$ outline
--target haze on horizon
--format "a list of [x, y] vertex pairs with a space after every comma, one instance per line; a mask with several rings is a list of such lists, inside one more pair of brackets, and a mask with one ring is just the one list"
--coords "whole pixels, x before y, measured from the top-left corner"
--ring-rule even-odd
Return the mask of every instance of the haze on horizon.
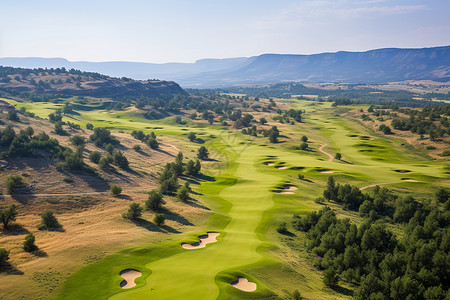
[[423, 0], [313, 0], [291, 1], [287, 0], [271, 1], [267, 0], [255, 1], [215, 1], [199, 0], [194, 2], [178, 0], [158, 1], [131, 0], [127, 1], [106, 0], [88, 1], [61, 1], [53, 0], [29, 1], [5, 1], [0, 3], [0, 9], [3, 13], [0, 22], [0, 57], [60, 57], [75, 61], [132, 61], [162, 63], [167, 62], [191, 62], [204, 58], [221, 58], [251, 56], [267, 53], [310, 54], [323, 52], [348, 51], [364, 51], [372, 49], [392, 47], [405, 48], [415, 48], [450, 45], [450, 20], [448, 16], [450, 1], [446, 0], [427, 1]]

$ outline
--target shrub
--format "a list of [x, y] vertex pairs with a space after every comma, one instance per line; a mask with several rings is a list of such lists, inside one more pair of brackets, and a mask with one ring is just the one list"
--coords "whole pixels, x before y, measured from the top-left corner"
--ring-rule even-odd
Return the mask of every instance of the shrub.
[[308, 148], [308, 144], [306, 142], [302, 142], [300, 145], [300, 149], [303, 150], [307, 150]]
[[165, 220], [165, 216], [162, 214], [156, 214], [153, 220], [153, 221], [158, 227], [162, 227], [160, 226], [164, 225]]
[[298, 174], [298, 179], [303, 180], [305, 177], [303, 174]]
[[34, 233], [29, 233], [25, 238], [25, 240], [23, 244], [23, 249], [27, 252], [31, 252], [37, 249], [37, 247], [35, 244], [35, 236], [32, 234]]
[[75, 146], [80, 146], [85, 144], [85, 138], [81, 136], [77, 135], [75, 135], [70, 138], [70, 142]]
[[146, 202], [145, 203], [145, 209], [147, 210], [151, 210], [156, 211], [160, 209], [165, 202], [163, 199], [163, 195], [159, 191], [155, 190], [152, 190], [149, 194], [149, 196]]
[[114, 163], [118, 165], [119, 167], [123, 169], [127, 169], [129, 167], [129, 163], [125, 155], [120, 151], [115, 150], [113, 154], [113, 159]]
[[293, 293], [293, 300], [302, 300], [303, 298], [298, 290], [295, 290]]
[[19, 186], [23, 184], [23, 177], [19, 175], [10, 175], [6, 181], [6, 183], [7, 193], [11, 195], [12, 194], [14, 193], [15, 189]]
[[100, 168], [105, 171], [109, 171], [111, 168], [110, 161], [111, 160], [106, 157], [101, 157], [99, 161], [99, 163], [98, 163]]
[[442, 156], [450, 156], [450, 150], [445, 150], [442, 152]]
[[178, 198], [181, 202], [185, 202], [184, 203], [188, 201], [190, 197], [189, 194], [189, 189], [185, 186], [184, 186], [180, 188], [177, 194], [177, 200]]
[[94, 125], [90, 123], [87, 123], [86, 125], [86, 129], [91, 130], [93, 130], [94, 129]]
[[0, 249], [0, 266], [3, 266], [9, 259], [9, 251], [5, 250], [7, 249], [1, 248]]
[[105, 148], [107, 152], [109, 152], [111, 155], [114, 151], [114, 146], [110, 143], [108, 144], [107, 144], [106, 148]]
[[188, 135], [189, 142], [190, 141], [192, 142], [196, 140], [196, 134], [194, 132], [190, 132]]
[[75, 181], [70, 177], [64, 177], [63, 180], [64, 182], [68, 183], [72, 183]]
[[13, 121], [19, 121], [19, 117], [16, 110], [14, 109], [10, 109], [9, 111], [8, 109], [8, 114], [7, 119]]
[[39, 230], [44, 230], [48, 229], [55, 228], [59, 227], [59, 223], [55, 216], [54, 216], [53, 212], [49, 210], [45, 210], [41, 215], [41, 223], [38, 227]]
[[341, 160], [342, 156], [339, 152], [337, 154], [336, 152], [335, 159], [340, 160]]
[[122, 188], [118, 185], [114, 184], [110, 186], [110, 191], [112, 195], [117, 196], [121, 194], [122, 190]]
[[98, 151], [92, 151], [89, 155], [89, 159], [94, 163], [98, 164], [101, 158], [101, 153]]
[[280, 223], [276, 230], [278, 231], [276, 232], [283, 234], [288, 232], [287, 225], [287, 223], [285, 222], [281, 222], [283, 223]]
[[137, 152], [139, 152], [141, 149], [140, 145], [134, 145], [133, 147], [133, 151], [134, 150]]
[[308, 140], [307, 136], [305, 135], [303, 135], [301, 139], [303, 142], [307, 142]]
[[7, 229], [9, 222], [15, 220], [18, 213], [16, 209], [16, 205], [15, 204], [11, 204], [6, 208], [1, 209], [0, 212], [0, 221], [2, 222], [4, 229]]
[[143, 208], [137, 203], [131, 203], [127, 212], [121, 215], [123, 216], [121, 217], [134, 221], [141, 217]]

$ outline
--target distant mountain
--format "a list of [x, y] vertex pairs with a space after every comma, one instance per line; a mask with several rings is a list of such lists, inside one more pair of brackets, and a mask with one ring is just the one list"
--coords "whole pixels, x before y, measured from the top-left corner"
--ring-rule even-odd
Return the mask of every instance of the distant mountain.
[[316, 82], [336, 81], [353, 82], [379, 82], [427, 79], [431, 80], [450, 81], [450, 46], [414, 49], [400, 49], [394, 48], [380, 49], [363, 52], [349, 52], [325, 53], [310, 55], [266, 54], [248, 58], [212, 59], [200, 60], [194, 63], [170, 63], [162, 64], [123, 62], [71, 62], [64, 59], [26, 58], [0, 58], [0, 65], [5, 65], [25, 67], [64, 67], [102, 73], [118, 77], [124, 76], [137, 79], [162, 78], [176, 81], [185, 87], [214, 87], [283, 82], [283, 81]]

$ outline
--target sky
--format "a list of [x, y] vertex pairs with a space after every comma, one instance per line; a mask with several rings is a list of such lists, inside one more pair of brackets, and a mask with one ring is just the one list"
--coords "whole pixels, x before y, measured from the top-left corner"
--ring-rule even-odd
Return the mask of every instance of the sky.
[[75, 61], [132, 61], [162, 63], [167, 62], [193, 62], [198, 59], [209, 58], [247, 57], [267, 53], [307, 54], [342, 51], [364, 51], [372, 49], [392, 47], [403, 48], [415, 48], [450, 45], [450, 0], [274, 0], [128, 0], [124, 1], [108, 0], [0, 0], [0, 57], [60, 57]]

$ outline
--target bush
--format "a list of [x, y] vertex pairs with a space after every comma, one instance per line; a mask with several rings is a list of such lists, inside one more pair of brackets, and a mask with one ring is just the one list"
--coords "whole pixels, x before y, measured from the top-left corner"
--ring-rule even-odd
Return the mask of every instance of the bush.
[[445, 150], [442, 152], [442, 156], [450, 156], [450, 150]]
[[329, 268], [323, 272], [323, 281], [326, 286], [330, 287], [334, 287], [338, 284], [339, 280], [339, 276], [334, 268], [331, 267]]
[[137, 203], [131, 203], [127, 212], [121, 215], [123, 216], [121, 217], [134, 221], [141, 217], [143, 208]]
[[45, 210], [41, 215], [41, 223], [38, 227], [39, 230], [44, 230], [48, 229], [55, 228], [59, 227], [60, 225], [58, 221], [51, 210]]
[[12, 194], [14, 193], [15, 189], [19, 186], [23, 184], [23, 177], [19, 175], [10, 175], [6, 181], [6, 183], [7, 193], [11, 195]]
[[101, 153], [98, 151], [92, 151], [89, 155], [89, 159], [94, 163], [98, 164], [101, 158]]
[[303, 142], [307, 142], [308, 140], [307, 136], [305, 135], [303, 135], [301, 139]]
[[139, 152], [141, 149], [140, 145], [134, 145], [133, 147], [133, 151], [134, 150], [137, 152]]
[[8, 109], [8, 114], [7, 119], [13, 121], [19, 121], [19, 117], [16, 110], [14, 109], [10, 109], [9, 111]]
[[156, 214], [153, 220], [153, 221], [158, 227], [162, 227], [160, 226], [164, 225], [165, 220], [165, 216], [162, 214]]
[[110, 143], [108, 144], [107, 145], [105, 149], [108, 153], [112, 154], [114, 151], [114, 146]]
[[120, 168], [124, 169], [128, 169], [129, 167], [129, 163], [125, 155], [120, 151], [115, 150], [113, 154], [113, 159], [114, 163], [118, 165]]
[[86, 125], [86, 129], [91, 130], [93, 130], [94, 129], [94, 125], [90, 123], [87, 123]]
[[7, 229], [9, 222], [15, 220], [18, 213], [16, 209], [16, 205], [15, 204], [11, 204], [6, 208], [1, 209], [0, 212], [0, 221], [2, 222], [4, 229]]
[[336, 152], [335, 159], [340, 160], [341, 160], [342, 156], [339, 152], [337, 154]]
[[75, 181], [70, 177], [64, 177], [63, 180], [64, 182], [68, 183], [72, 183]]
[[107, 171], [111, 170], [110, 159], [106, 157], [101, 157], [98, 164], [99, 164], [99, 166], [102, 170]]
[[32, 234], [34, 233], [29, 233], [25, 238], [25, 240], [23, 244], [23, 249], [27, 252], [31, 252], [37, 249], [37, 247], [35, 244], [35, 236]]
[[298, 174], [298, 179], [303, 180], [305, 177], [303, 174]]
[[0, 267], [4, 265], [9, 259], [9, 251], [5, 250], [7, 249], [1, 248], [0, 249]]
[[281, 222], [283, 223], [280, 223], [276, 230], [278, 231], [276, 232], [283, 234], [288, 232], [287, 225], [287, 223], [285, 222]]
[[295, 290], [293, 293], [293, 300], [302, 300], [303, 298], [298, 290]]
[[145, 209], [147, 210], [151, 210], [156, 211], [162, 208], [162, 205], [166, 202], [163, 200], [163, 196], [160, 191], [154, 190], [152, 190], [149, 194], [149, 196], [146, 202], [145, 203]]
[[196, 134], [194, 132], [190, 132], [188, 135], [189, 142], [190, 141], [192, 142], [196, 140]]
[[81, 136], [77, 135], [75, 135], [70, 138], [70, 142], [75, 146], [80, 146], [85, 144], [85, 138]]
[[110, 191], [112, 195], [117, 196], [121, 194], [122, 190], [122, 188], [118, 185], [114, 184], [110, 186]]
[[308, 148], [308, 144], [306, 142], [302, 142], [300, 145], [300, 149], [303, 150], [307, 150]]
[[189, 189], [185, 186], [184, 186], [180, 188], [177, 194], [177, 199], [178, 199], [182, 202], [186, 203], [189, 199], [190, 198], [189, 193]]

